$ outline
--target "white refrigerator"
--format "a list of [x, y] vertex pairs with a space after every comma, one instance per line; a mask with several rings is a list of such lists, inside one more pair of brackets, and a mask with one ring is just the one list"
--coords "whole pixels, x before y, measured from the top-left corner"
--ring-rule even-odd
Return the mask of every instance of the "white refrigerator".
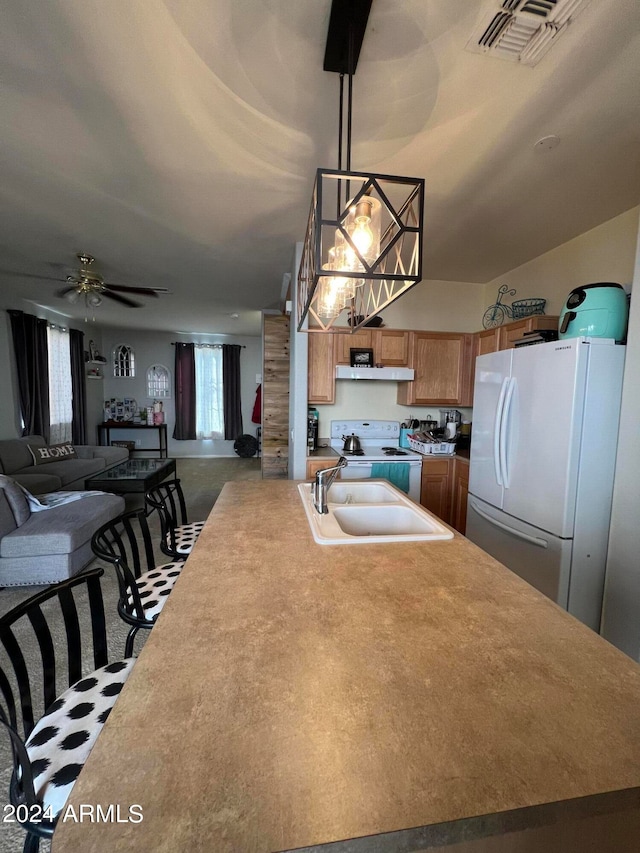
[[574, 338], [497, 352], [477, 357], [476, 364], [466, 537], [590, 627], [599, 631], [613, 485], [625, 349], [608, 339]]

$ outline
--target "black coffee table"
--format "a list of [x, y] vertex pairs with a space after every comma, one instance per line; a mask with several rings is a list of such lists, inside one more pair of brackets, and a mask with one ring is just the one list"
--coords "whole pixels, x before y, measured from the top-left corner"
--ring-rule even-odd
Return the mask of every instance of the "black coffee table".
[[147, 459], [143, 458], [132, 458], [111, 468], [107, 469], [85, 481], [85, 489], [110, 492], [118, 494], [145, 493], [176, 472], [176, 463], [174, 459], [160, 458]]

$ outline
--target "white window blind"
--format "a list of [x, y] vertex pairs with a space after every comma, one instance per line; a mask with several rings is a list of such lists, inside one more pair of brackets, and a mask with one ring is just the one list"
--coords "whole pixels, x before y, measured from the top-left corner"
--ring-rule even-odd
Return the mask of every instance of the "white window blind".
[[198, 439], [224, 439], [223, 379], [222, 381], [222, 346], [195, 346], [196, 417], [196, 434]]
[[71, 441], [72, 437], [72, 388], [70, 354], [70, 340], [68, 330], [64, 330], [58, 327], [49, 326], [47, 332], [48, 356], [50, 424], [50, 444]]

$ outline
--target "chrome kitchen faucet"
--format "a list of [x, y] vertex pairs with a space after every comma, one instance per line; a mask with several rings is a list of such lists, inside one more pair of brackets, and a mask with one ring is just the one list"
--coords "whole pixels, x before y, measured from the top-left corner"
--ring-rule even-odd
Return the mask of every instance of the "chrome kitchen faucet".
[[312, 486], [313, 494], [313, 501], [316, 511], [321, 514], [328, 514], [327, 500], [329, 490], [341, 469], [347, 466], [347, 459], [342, 455], [336, 465], [328, 468], [318, 470], [315, 475], [315, 481]]

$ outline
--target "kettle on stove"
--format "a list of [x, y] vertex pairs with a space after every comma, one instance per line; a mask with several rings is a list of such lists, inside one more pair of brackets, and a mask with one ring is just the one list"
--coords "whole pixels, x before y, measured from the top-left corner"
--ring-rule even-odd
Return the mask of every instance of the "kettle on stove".
[[342, 438], [344, 441], [343, 449], [343, 453], [355, 453], [361, 451], [361, 445], [358, 436], [352, 433], [351, 435], [347, 436], [343, 435]]

